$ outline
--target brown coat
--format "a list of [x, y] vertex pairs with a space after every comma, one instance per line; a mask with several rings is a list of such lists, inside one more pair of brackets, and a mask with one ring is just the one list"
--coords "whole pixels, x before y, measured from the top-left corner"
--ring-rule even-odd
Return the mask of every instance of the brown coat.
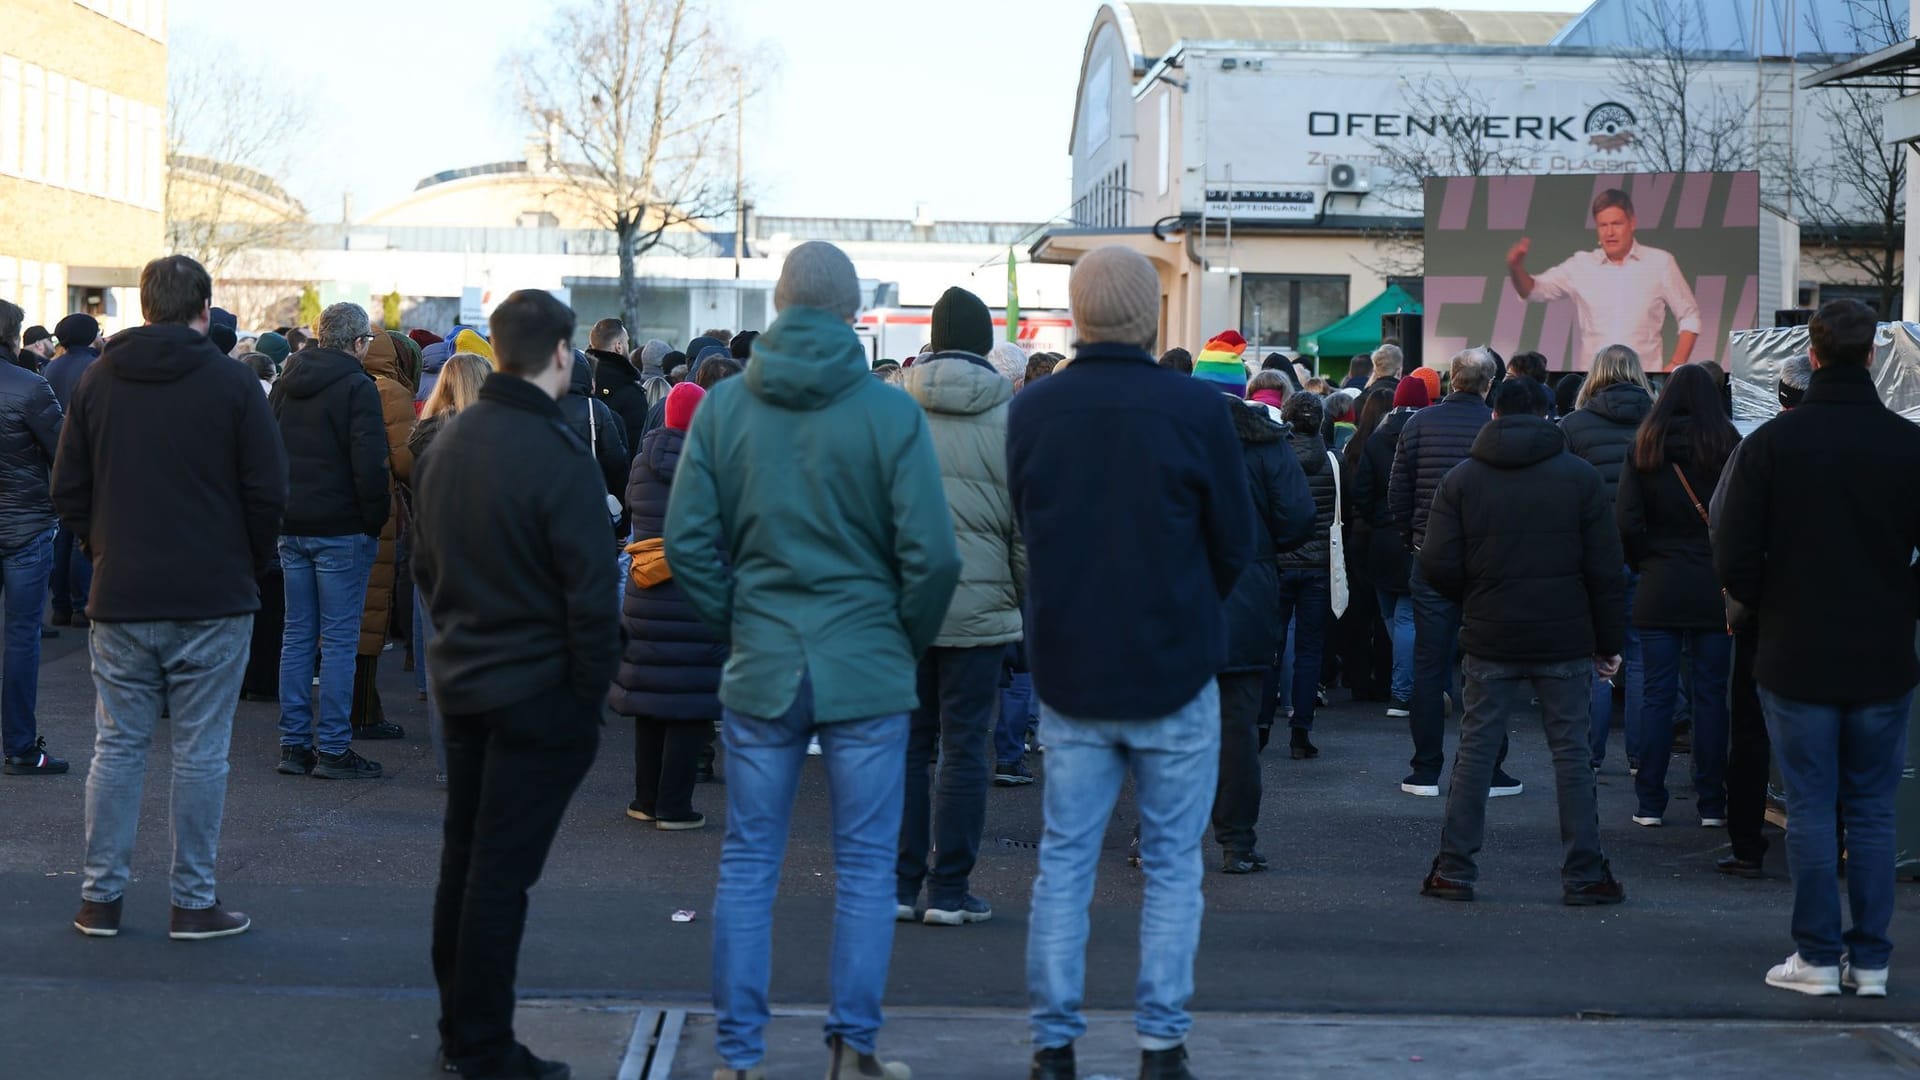
[[379, 390], [388, 439], [392, 477], [395, 483], [394, 509], [380, 535], [378, 556], [370, 574], [357, 653], [361, 656], [379, 656], [385, 646], [396, 577], [396, 542], [405, 517], [405, 502], [398, 487], [410, 483], [413, 458], [408, 442], [414, 420], [412, 394], [402, 381], [396, 345], [388, 334], [377, 333], [362, 363]]

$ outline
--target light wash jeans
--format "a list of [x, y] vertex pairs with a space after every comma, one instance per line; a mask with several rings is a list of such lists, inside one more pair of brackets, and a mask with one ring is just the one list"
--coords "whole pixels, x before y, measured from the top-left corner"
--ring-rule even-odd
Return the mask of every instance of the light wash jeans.
[[1136, 1033], [1144, 1050], [1165, 1050], [1184, 1044], [1192, 1023], [1186, 1007], [1193, 993], [1193, 966], [1204, 911], [1202, 845], [1217, 787], [1220, 722], [1218, 684], [1211, 679], [1194, 699], [1170, 716], [1150, 721], [1107, 721], [1066, 717], [1042, 703], [1040, 737], [1047, 748], [1043, 835], [1029, 921], [1027, 969], [1032, 1034], [1036, 1048], [1064, 1047], [1086, 1033], [1082, 1007], [1090, 903], [1107, 825], [1125, 779], [1133, 776], [1141, 829], [1139, 852], [1145, 874], [1135, 1012]]
[[717, 1017], [717, 1050], [729, 1069], [748, 1069], [764, 1060], [772, 945], [772, 915], [797, 786], [812, 735], [821, 741], [831, 803], [836, 901], [829, 981], [831, 1002], [824, 1029], [861, 1053], [874, 1053], [895, 927], [895, 869], [902, 814], [908, 722], [906, 714], [824, 724], [814, 723], [811, 680], [804, 676], [795, 701], [785, 716], [762, 720], [723, 709], [723, 735], [727, 756], [727, 825], [714, 907], [712, 997]]
[[215, 867], [226, 794], [232, 724], [250, 645], [253, 615], [210, 620], [92, 624], [89, 641], [97, 696], [95, 751], [86, 786], [83, 900], [107, 903], [120, 897], [126, 888], [138, 825], [147, 754], [163, 708], [170, 708], [172, 766], [170, 798], [173, 845], [171, 904], [182, 909], [205, 909], [216, 903]]
[[1390, 695], [1395, 702], [1410, 703], [1413, 690], [1414, 668], [1415, 628], [1412, 600], [1409, 594], [1378, 591], [1376, 595], [1380, 612], [1389, 632], [1392, 656]]
[[[377, 555], [378, 538], [358, 535], [342, 537], [281, 537], [279, 547], [285, 582], [286, 620], [282, 649], [280, 687], [280, 745], [317, 748], [320, 753], [336, 755], [350, 748], [352, 698], [360, 628], [372, 562]], [[320, 683], [317, 714], [312, 683], [318, 651]]]

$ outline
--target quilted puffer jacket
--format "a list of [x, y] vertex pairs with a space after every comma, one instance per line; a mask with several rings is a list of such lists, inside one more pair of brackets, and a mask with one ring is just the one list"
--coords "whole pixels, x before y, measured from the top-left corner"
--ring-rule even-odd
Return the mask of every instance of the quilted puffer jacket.
[[1330, 534], [1335, 517], [1337, 468], [1326, 443], [1318, 434], [1307, 435], [1292, 431], [1287, 439], [1305, 475], [1313, 498], [1314, 512], [1312, 530], [1303, 544], [1278, 556], [1277, 563], [1280, 570], [1328, 570], [1330, 561]]
[[918, 362], [907, 372], [902, 385], [926, 412], [962, 560], [961, 577], [934, 645], [945, 647], [977, 647], [1007, 644], [1021, 639], [1026, 573], [1025, 550], [1017, 534], [1007, 479], [1006, 430], [1013, 385], [980, 357], [949, 351]]
[[9, 361], [0, 363], [0, 552], [13, 552], [43, 537], [56, 523], [50, 496], [50, 472], [59, 442], [62, 425], [62, 410], [49, 383], [39, 375]]
[[1439, 404], [1419, 411], [1402, 430], [1392, 469], [1388, 499], [1389, 515], [1411, 550], [1418, 550], [1424, 541], [1429, 512], [1442, 480], [1455, 466], [1469, 458], [1480, 431], [1492, 417], [1492, 411], [1479, 395], [1462, 392], [1448, 395]]
[[1653, 402], [1650, 395], [1633, 382], [1610, 385], [1591, 395], [1587, 403], [1563, 419], [1560, 425], [1571, 452], [1596, 467], [1602, 478], [1609, 504], [1615, 499], [1624, 466], [1641, 423], [1652, 409]]

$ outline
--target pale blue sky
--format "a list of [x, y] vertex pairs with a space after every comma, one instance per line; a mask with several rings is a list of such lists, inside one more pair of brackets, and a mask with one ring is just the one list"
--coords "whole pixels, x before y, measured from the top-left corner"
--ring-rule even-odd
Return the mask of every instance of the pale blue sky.
[[[744, 52], [762, 48], [780, 59], [764, 95], [748, 107], [747, 182], [764, 215], [907, 217], [924, 201], [937, 219], [1045, 220], [1070, 203], [1069, 135], [1080, 57], [1100, 0], [714, 0], [728, 12]], [[217, 45], [237, 62], [269, 73], [306, 99], [313, 119], [284, 183], [321, 220], [338, 220], [342, 193], [351, 190], [360, 214], [394, 201], [432, 172], [520, 156], [526, 133], [512, 107], [503, 57], [543, 26], [545, 5], [518, 0], [329, 0], [321, 5], [274, 0], [171, 0], [172, 40]], [[1419, 6], [1374, 0], [1317, 0], [1317, 6], [1582, 10], [1583, 0], [1464, 0]]]

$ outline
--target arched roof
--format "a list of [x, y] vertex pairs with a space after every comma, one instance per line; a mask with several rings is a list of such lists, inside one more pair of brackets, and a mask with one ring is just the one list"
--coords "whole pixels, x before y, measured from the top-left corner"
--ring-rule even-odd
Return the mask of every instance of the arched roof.
[[1148, 65], [1172, 52], [1180, 42], [1212, 42], [1509, 45], [1545, 45], [1570, 21], [1565, 13], [1456, 11], [1434, 8], [1334, 8], [1213, 4], [1116, 3], [1114, 9], [1124, 9], [1123, 34], [1130, 28], [1129, 45]]

